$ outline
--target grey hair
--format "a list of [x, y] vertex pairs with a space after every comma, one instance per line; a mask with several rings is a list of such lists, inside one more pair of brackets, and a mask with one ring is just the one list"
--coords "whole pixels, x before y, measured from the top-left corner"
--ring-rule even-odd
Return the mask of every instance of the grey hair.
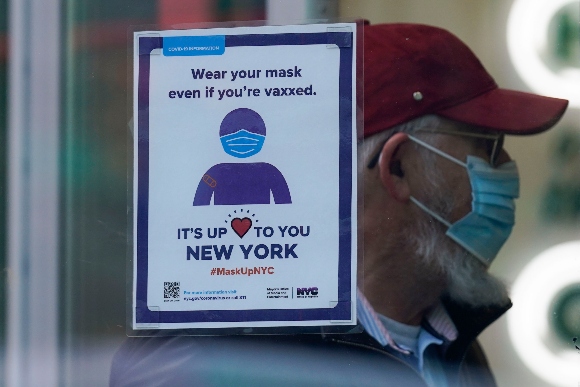
[[[436, 115], [425, 115], [420, 117], [406, 122], [374, 135], [362, 141], [358, 146], [358, 174], [364, 174], [371, 157], [379, 151], [378, 146], [394, 134], [399, 132], [419, 136], [418, 132], [426, 130], [435, 131], [439, 128], [445, 125], [444, 119]], [[423, 170], [424, 178], [430, 188], [437, 188], [441, 179], [443, 172], [430, 167], [434, 164], [437, 155], [431, 151], [413, 142], [412, 145], [420, 157], [423, 162], [424, 168]], [[431, 141], [432, 145], [437, 146], [437, 139], [435, 142]]]
[[[443, 121], [439, 116], [433, 115], [425, 115], [398, 125], [363, 140], [358, 147], [358, 155], [359, 173], [363, 171], [374, 152], [378, 152], [377, 145], [384, 141], [394, 134], [400, 132], [415, 135], [419, 131], [427, 129], [435, 129], [443, 125]], [[416, 144], [413, 144], [422, 155], [432, 153], [430, 152], [424, 152], [422, 147]]]

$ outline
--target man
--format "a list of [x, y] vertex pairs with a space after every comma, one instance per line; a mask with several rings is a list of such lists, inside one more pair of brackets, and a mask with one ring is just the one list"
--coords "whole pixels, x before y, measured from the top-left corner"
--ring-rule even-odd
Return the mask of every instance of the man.
[[504, 134], [522, 135], [538, 133], [553, 126], [564, 112], [568, 101], [499, 89], [470, 50], [449, 32], [433, 27], [410, 24], [364, 26], [364, 139], [359, 146], [359, 168], [364, 206], [359, 233], [360, 258], [358, 268], [358, 313], [363, 332], [346, 335], [300, 335], [225, 338], [166, 338], [134, 339], [119, 351], [114, 362], [111, 379], [112, 385], [127, 385], [151, 382], [211, 385], [369, 385], [488, 386], [496, 384], [475, 337], [511, 306], [504, 285], [486, 272], [489, 265], [509, 235], [514, 222], [514, 199], [520, 194], [516, 165], [502, 148]]

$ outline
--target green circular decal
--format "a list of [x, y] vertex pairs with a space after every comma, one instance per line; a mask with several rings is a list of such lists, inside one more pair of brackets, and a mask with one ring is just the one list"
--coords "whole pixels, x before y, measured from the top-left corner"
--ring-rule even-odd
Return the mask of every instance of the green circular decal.
[[549, 320], [552, 329], [561, 340], [569, 345], [573, 345], [573, 339], [580, 337], [580, 283], [566, 287], [555, 296], [551, 307]]

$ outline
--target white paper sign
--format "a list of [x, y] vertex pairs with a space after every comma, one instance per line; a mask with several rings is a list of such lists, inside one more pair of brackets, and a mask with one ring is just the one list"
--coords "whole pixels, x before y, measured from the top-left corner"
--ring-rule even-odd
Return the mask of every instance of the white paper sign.
[[135, 33], [134, 78], [135, 155], [134, 160], [134, 235], [133, 328], [138, 329], [310, 326], [356, 323], [356, 230], [355, 23], [277, 26], [146, 32]]

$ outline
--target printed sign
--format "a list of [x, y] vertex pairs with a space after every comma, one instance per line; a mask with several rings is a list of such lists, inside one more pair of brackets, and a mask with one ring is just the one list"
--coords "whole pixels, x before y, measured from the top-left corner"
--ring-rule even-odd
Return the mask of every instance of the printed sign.
[[133, 329], [214, 328], [347, 325], [356, 323], [356, 218], [355, 23], [276, 26], [137, 32], [134, 36], [134, 115], [135, 119], [134, 164]]

